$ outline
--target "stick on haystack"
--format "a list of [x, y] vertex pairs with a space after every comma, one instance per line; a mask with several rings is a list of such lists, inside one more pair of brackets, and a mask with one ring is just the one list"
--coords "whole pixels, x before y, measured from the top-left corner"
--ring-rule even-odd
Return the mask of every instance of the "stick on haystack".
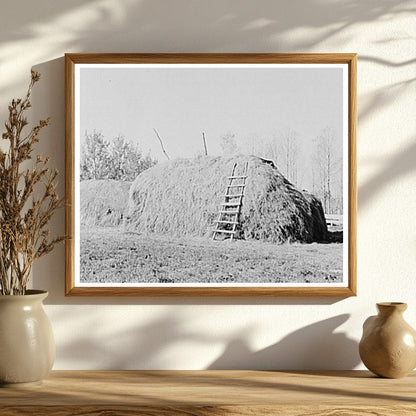
[[204, 147], [204, 153], [206, 157], [208, 154], [206, 139], [205, 134], [206, 133], [202, 132], [203, 143]]
[[167, 158], [169, 161], [170, 159], [170, 158], [165, 149], [161, 138], [157, 130], [155, 129], [157, 128], [153, 128], [154, 131], [159, 141], [163, 152]]

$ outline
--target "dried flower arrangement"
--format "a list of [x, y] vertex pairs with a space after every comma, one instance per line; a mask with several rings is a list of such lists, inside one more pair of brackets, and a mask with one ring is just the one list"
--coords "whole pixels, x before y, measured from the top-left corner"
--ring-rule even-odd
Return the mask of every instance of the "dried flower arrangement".
[[55, 212], [63, 203], [56, 192], [58, 170], [53, 171], [48, 167], [49, 157], [44, 158], [38, 155], [31, 167], [26, 168], [28, 162], [32, 157], [34, 145], [39, 141], [38, 136], [40, 131], [50, 123], [50, 119], [42, 120], [26, 134], [24, 134], [25, 127], [29, 124], [24, 112], [31, 107], [30, 99], [33, 86], [40, 78], [40, 74], [32, 70], [30, 84], [25, 98], [13, 100], [8, 107], [9, 111], [8, 121], [5, 123], [6, 131], [1, 137], [9, 149], [0, 151], [0, 295], [24, 295], [27, 287], [33, 262], [40, 257], [52, 251], [55, 245], [66, 238], [62, 236], [51, 239], [49, 231], [45, 228]]

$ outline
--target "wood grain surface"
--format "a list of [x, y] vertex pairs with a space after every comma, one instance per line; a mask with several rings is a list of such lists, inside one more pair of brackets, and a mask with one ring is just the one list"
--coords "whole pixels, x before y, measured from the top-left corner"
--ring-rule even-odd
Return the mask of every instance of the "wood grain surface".
[[54, 371], [39, 387], [0, 389], [0, 415], [107, 415], [193, 415], [197, 416], [220, 415], [256, 416], [261, 415], [284, 415], [288, 416], [335, 415], [347, 416], [364, 415], [383, 416], [416, 415], [416, 373], [402, 379], [388, 379], [378, 378], [365, 371], [307, 371], [303, 372], [277, 371]]

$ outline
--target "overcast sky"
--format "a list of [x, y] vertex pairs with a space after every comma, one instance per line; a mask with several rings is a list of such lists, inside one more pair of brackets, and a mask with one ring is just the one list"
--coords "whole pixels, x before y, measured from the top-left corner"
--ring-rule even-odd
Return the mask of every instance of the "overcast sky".
[[238, 143], [269, 140], [290, 130], [295, 131], [303, 154], [312, 152], [313, 140], [327, 125], [333, 129], [341, 150], [343, 121], [342, 90], [342, 68], [312, 68], [304, 66], [300, 68], [147, 68], [140, 67], [130, 68], [80, 68], [80, 133], [81, 141], [85, 131], [101, 131], [107, 140], [122, 134], [130, 141], [137, 143], [142, 151], [161, 161], [165, 158], [152, 128], [158, 129], [170, 157], [193, 157], [203, 152], [202, 132], [206, 133], [209, 155], [221, 154], [221, 138], [229, 132], [234, 134]]

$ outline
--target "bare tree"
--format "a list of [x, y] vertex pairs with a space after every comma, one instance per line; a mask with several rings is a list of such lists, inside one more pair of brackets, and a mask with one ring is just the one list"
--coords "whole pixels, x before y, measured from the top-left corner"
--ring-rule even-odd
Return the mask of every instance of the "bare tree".
[[[342, 210], [342, 202], [340, 205], [339, 200], [342, 200], [342, 166], [340, 154], [340, 149], [336, 147], [335, 134], [332, 128], [326, 126], [315, 139], [315, 151], [313, 157], [313, 187], [318, 196], [323, 202], [324, 209], [327, 214]], [[341, 175], [341, 182], [339, 179]]]
[[282, 168], [287, 179], [296, 185], [297, 184], [298, 168], [298, 134], [292, 130], [288, 130], [281, 135], [280, 140], [280, 144], [281, 148], [280, 157], [282, 164]]
[[266, 142], [257, 152], [260, 156], [272, 160], [284, 176], [296, 186], [298, 182], [298, 171], [300, 152], [298, 142], [298, 134], [293, 130], [288, 130]]
[[227, 132], [221, 139], [221, 146], [223, 154], [228, 155], [230, 155], [238, 153], [239, 149], [235, 138], [235, 134], [231, 132]]

